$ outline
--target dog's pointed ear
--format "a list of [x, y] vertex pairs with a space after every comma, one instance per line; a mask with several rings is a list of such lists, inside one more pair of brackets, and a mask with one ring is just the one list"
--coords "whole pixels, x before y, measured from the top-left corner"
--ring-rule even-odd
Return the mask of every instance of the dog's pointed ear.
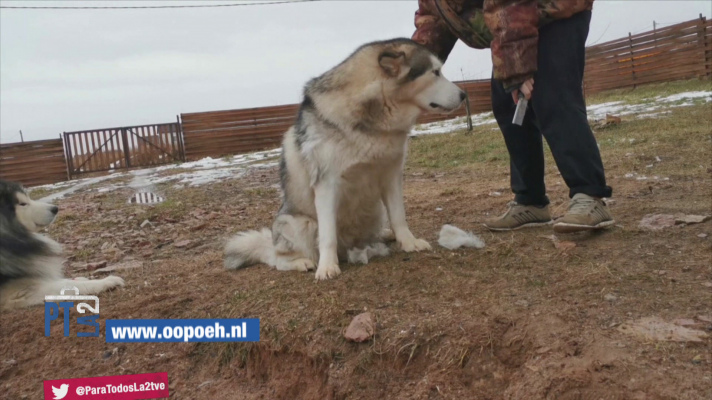
[[379, 55], [379, 64], [386, 74], [392, 77], [398, 77], [405, 65], [406, 57], [404, 52], [385, 51]]

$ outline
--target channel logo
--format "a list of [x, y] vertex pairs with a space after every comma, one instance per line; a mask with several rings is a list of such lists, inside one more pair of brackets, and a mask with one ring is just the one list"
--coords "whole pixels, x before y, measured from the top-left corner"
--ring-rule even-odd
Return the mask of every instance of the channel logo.
[[44, 400], [135, 400], [169, 398], [168, 377], [166, 372], [159, 373], [81, 378], [73, 379], [63, 379], [44, 381]]

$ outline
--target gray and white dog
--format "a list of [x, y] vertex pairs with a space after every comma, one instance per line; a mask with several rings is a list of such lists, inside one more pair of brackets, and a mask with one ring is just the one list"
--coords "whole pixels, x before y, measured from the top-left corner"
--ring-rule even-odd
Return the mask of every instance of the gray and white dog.
[[[283, 140], [280, 169], [283, 204], [271, 228], [240, 233], [228, 242], [225, 249], [225, 266], [231, 270], [261, 262], [281, 270], [307, 271], [316, 268], [316, 279], [323, 280], [340, 275], [339, 260], [359, 260], [367, 262], [368, 257], [388, 254], [383, 240], [393, 235], [403, 251], [410, 252], [431, 249], [429, 243], [414, 236], [407, 225], [403, 199], [403, 172], [408, 136], [422, 112], [450, 113], [461, 105], [467, 94], [441, 74], [442, 62], [427, 49], [408, 39], [395, 39], [364, 44], [339, 65], [307, 83], [295, 125], [287, 131]], [[386, 215], [390, 223], [390, 230], [383, 228]]]
[[59, 207], [51, 204], [32, 200], [20, 184], [0, 179], [0, 309], [11, 309], [43, 304], [46, 295], [59, 295], [63, 287], [77, 287], [81, 295], [97, 294], [111, 288], [125, 285], [122, 278], [114, 276], [96, 280], [89, 280], [85, 278], [65, 279], [62, 273], [62, 249], [59, 243], [36, 232], [54, 222]]

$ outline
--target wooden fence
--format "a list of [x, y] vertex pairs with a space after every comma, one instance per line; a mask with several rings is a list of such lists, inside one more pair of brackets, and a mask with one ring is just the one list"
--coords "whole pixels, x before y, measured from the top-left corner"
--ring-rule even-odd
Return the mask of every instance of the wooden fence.
[[0, 178], [21, 183], [28, 187], [59, 182], [67, 180], [67, 166], [63, 144], [61, 139], [46, 140], [7, 144], [0, 144]]
[[[17, 180], [29, 186], [60, 181], [83, 174], [114, 169], [149, 166], [208, 157], [217, 157], [278, 147], [285, 131], [293, 124], [298, 108], [297, 104], [268, 107], [182, 114], [178, 123], [160, 124], [64, 133], [64, 151], [61, 139], [0, 145], [0, 177]], [[700, 18], [596, 45], [587, 48], [584, 87], [586, 94], [612, 89], [635, 87], [642, 84], [696, 78], [712, 78], [712, 24], [700, 15]], [[473, 114], [491, 111], [490, 94], [490, 80], [455, 82], [468, 93], [470, 110]], [[418, 123], [428, 123], [465, 115], [467, 111], [464, 106], [449, 115], [427, 114], [418, 119]]]
[[584, 87], [587, 94], [612, 89], [632, 87], [643, 84], [712, 76], [712, 23], [701, 16], [697, 19], [657, 29], [620, 39], [588, 47], [586, 53], [586, 71], [584, 81]]
[[175, 162], [184, 160], [180, 123], [171, 123], [157, 124], [73, 132], [65, 132], [63, 136], [68, 162], [67, 170], [70, 178], [80, 175], [89, 173], [137, 167], [147, 167]]
[[294, 123], [298, 104], [247, 109], [181, 114], [180, 118], [185, 142], [185, 159], [192, 160], [208, 157], [217, 157], [278, 147], [282, 137], [287, 129]]

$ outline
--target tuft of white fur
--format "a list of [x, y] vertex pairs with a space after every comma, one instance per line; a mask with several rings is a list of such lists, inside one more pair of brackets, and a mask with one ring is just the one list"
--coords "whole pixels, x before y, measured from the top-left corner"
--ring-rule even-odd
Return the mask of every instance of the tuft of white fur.
[[479, 249], [485, 247], [485, 243], [477, 236], [470, 232], [466, 232], [454, 226], [445, 224], [441, 229], [438, 242], [443, 247], [452, 250], [461, 247], [473, 247]]
[[263, 263], [275, 268], [275, 254], [271, 230], [264, 228], [260, 231], [253, 230], [239, 233], [229, 240], [225, 247], [225, 258], [224, 262], [227, 269], [237, 269], [249, 266], [258, 263]]
[[370, 259], [378, 256], [383, 257], [388, 256], [389, 250], [387, 246], [383, 243], [376, 243], [361, 249], [355, 248], [348, 250], [347, 254], [348, 258], [348, 262], [353, 264], [360, 263], [364, 265], [368, 263]]

